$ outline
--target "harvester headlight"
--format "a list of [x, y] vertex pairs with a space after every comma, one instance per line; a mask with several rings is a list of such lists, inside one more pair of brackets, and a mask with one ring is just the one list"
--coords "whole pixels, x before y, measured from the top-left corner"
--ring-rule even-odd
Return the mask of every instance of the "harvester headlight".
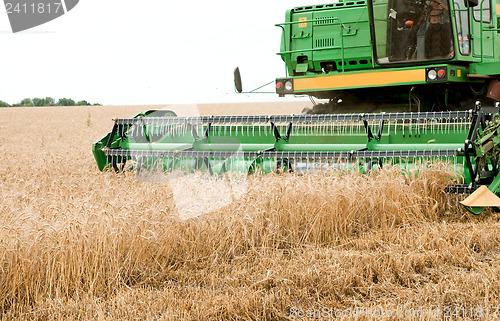
[[432, 67], [426, 68], [426, 81], [429, 82], [446, 82], [447, 80], [447, 68], [448, 67], [445, 66], [441, 67]]
[[293, 94], [294, 87], [293, 83], [293, 79], [289, 78], [279, 78], [281, 79], [276, 79], [276, 84], [275, 82], [276, 89], [276, 93], [280, 95], [280, 97], [282, 97], [287, 94]]
[[437, 72], [433, 69], [431, 70], [429, 70], [428, 75], [428, 79], [431, 80], [435, 80], [437, 77]]

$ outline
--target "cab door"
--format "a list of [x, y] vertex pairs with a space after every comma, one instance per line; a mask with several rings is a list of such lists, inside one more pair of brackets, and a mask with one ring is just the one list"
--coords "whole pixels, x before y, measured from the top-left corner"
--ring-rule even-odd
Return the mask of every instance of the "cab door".
[[471, 11], [470, 15], [470, 21], [472, 41], [472, 54], [474, 58], [492, 59], [494, 52], [494, 42], [496, 38], [496, 31], [492, 31], [495, 27], [493, 16], [494, 11], [492, 10], [491, 1], [493, 0], [478, 0], [478, 5], [469, 9]]

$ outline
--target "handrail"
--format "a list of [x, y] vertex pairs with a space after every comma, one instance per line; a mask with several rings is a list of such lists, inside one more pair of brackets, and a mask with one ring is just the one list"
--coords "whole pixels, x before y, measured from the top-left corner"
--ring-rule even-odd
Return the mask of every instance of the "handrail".
[[[285, 31], [284, 27], [279, 25], [274, 25], [280, 27], [282, 30], [282, 42], [284, 45], [286, 51], [287, 48], [287, 41], [285, 41]], [[286, 54], [282, 54], [284, 55], [280, 55], [283, 57], [285, 64], [285, 77], [288, 77], [288, 66]], [[280, 54], [279, 52], [278, 54]]]
[[[344, 25], [341, 20], [337, 17], [330, 17], [323, 20], [336, 20], [340, 26], [340, 32], [341, 44], [340, 48], [341, 50], [342, 72], [346, 71], [345, 70], [344, 43]], [[276, 54], [281, 55], [285, 55], [285, 64], [288, 66], [286, 59], [286, 54], [291, 53], [305, 51], [316, 51], [323, 50], [340, 49], [336, 45], [335, 48], [331, 47], [323, 48], [318, 48], [302, 50], [280, 52]], [[313, 23], [317, 21], [322, 19], [316, 20], [310, 20], [296, 21], [286, 22], [274, 25], [283, 29], [283, 38], [284, 36], [284, 26], [292, 25], [302, 23]], [[285, 51], [287, 48], [285, 40]], [[333, 25], [336, 23], [327, 23]]]
[[286, 54], [302, 52], [307, 51], [317, 51], [326, 50], [337, 49], [341, 49], [341, 46], [332, 46], [330, 47], [323, 47], [319, 48], [303, 49], [305, 50], [300, 49], [287, 51], [280, 52], [277, 54]]
[[[484, 60], [483, 37], [483, 31], [495, 31], [499, 28], [494, 29], [484, 28], [483, 25], [483, 5], [485, 1], [491, 1], [489, 0], [483, 0], [481, 1], [480, 10], [480, 36], [481, 40], [480, 42], [481, 62], [485, 61]], [[472, 9], [472, 19], [474, 19], [474, 9]], [[490, 2], [490, 6], [489, 10], [492, 11], [492, 6]], [[490, 23], [492, 23], [494, 19], [490, 19]], [[490, 11], [490, 17], [492, 17], [492, 13]], [[491, 55], [495, 56], [494, 51]], [[493, 50], [494, 50], [495, 46], [492, 46]]]
[[[480, 43], [481, 57], [481, 61], [482, 63], [484, 59], [483, 48], [483, 4], [485, 0], [483, 0], [481, 1], [480, 10]], [[474, 20], [474, 12], [472, 12], [472, 17]], [[474, 10], [473, 8], [472, 11]], [[489, 1], [491, 0], [487, 0]]]
[[[302, 49], [286, 51], [280, 52], [276, 54], [285, 54], [301, 52], [308, 51], [317, 51], [328, 50], [337, 49], [341, 49], [341, 46], [331, 46], [327, 47], [316, 48], [306, 49]], [[369, 45], [364, 45], [360, 46], [356, 46], [355, 48], [368, 47], [372, 47]]]

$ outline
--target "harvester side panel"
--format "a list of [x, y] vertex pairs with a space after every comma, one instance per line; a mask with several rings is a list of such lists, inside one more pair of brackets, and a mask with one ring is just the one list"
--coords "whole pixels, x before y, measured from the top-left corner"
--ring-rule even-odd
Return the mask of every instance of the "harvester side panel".
[[[314, 63], [314, 71], [322, 71], [321, 64], [325, 65], [326, 62], [332, 62], [336, 63], [336, 69], [342, 70], [342, 60], [344, 60], [344, 70], [365, 69], [371, 65], [372, 51], [370, 40], [370, 26], [368, 18], [368, 10], [366, 6], [359, 6], [357, 7], [346, 7], [342, 12], [343, 14], [342, 19], [336, 20], [337, 16], [335, 10], [327, 11], [319, 11], [314, 13], [313, 50], [312, 55], [312, 59]], [[326, 47], [339, 47], [335, 49], [322, 49]], [[342, 30], [340, 25], [342, 24], [347, 27]]]
[[[289, 50], [280, 54], [288, 54], [288, 69], [295, 75], [302, 75], [306, 73], [321, 73], [325, 71], [366, 69], [371, 66], [371, 52], [370, 29], [366, 1], [347, 2], [341, 2], [316, 10], [304, 8], [297, 8], [291, 11], [291, 19], [284, 27], [285, 31], [291, 29], [290, 38], [282, 40], [290, 43]], [[282, 49], [287, 46], [282, 45]]]

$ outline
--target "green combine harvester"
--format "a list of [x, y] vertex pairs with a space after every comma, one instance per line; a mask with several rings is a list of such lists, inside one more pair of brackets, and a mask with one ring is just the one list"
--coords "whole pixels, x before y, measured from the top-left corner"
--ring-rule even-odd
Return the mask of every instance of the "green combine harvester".
[[[422, 168], [434, 160], [447, 161], [464, 179], [446, 188], [449, 193], [471, 194], [462, 203], [472, 212], [478, 214], [486, 207], [500, 207], [500, 175], [499, 171], [500, 125], [499, 108], [500, 94], [499, 15], [500, 6], [490, 0], [359, 0], [299, 7], [286, 11], [286, 22], [276, 25], [282, 29], [281, 56], [286, 66], [286, 76], [275, 80], [276, 92], [279, 96], [304, 95], [329, 101], [306, 108], [301, 115], [179, 117], [168, 111], [147, 111], [128, 119], [116, 119], [113, 130], [93, 145], [93, 152], [100, 170], [113, 169], [120, 172], [128, 162], [136, 171], [156, 169], [164, 170], [203, 171], [216, 175], [232, 172], [287, 172], [304, 173], [337, 169], [351, 169], [364, 172], [390, 165], [400, 166], [403, 171]], [[239, 69], [235, 69], [235, 88], [243, 93]]]

